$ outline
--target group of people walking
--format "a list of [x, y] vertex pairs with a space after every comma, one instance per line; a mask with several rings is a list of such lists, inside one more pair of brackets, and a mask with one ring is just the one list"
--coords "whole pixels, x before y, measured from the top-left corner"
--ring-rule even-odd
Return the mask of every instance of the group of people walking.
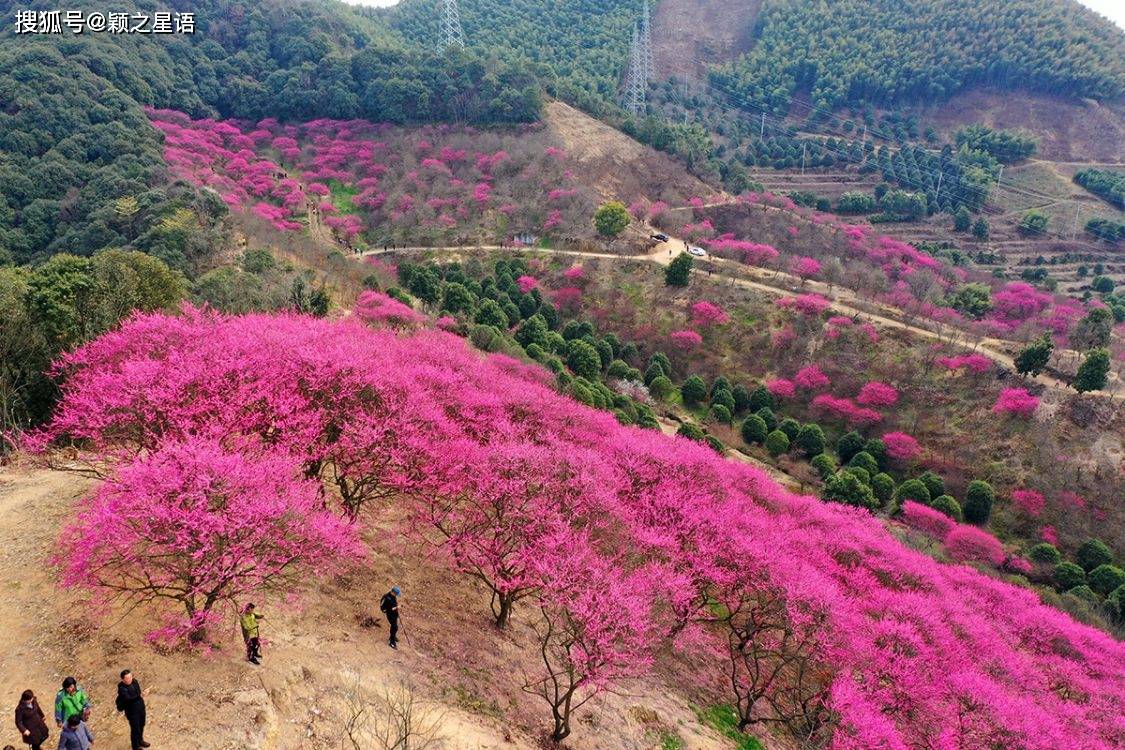
[[[55, 697], [53, 718], [59, 733], [58, 750], [90, 750], [94, 743], [94, 735], [87, 724], [92, 710], [92, 703], [86, 691], [81, 688], [74, 677], [67, 676]], [[142, 750], [151, 746], [144, 738], [146, 720], [145, 691], [129, 669], [120, 672], [115, 708], [129, 721], [131, 750]], [[22, 741], [32, 750], [42, 750], [51, 734], [46, 717], [33, 690], [24, 690], [15, 711], [15, 725]], [[264, 618], [252, 603], [244, 606], [239, 619], [246, 650], [247, 661], [256, 665], [261, 663], [260, 621]], [[395, 585], [380, 601], [380, 609], [386, 617], [390, 628], [388, 646], [397, 650], [399, 626], [399, 598], [402, 589]], [[11, 745], [5, 745], [1, 750], [17, 750]]]
[[[55, 697], [53, 718], [59, 733], [58, 750], [90, 750], [94, 743], [94, 736], [87, 723], [92, 712], [92, 703], [88, 695], [78, 684], [76, 678], [67, 676]], [[130, 738], [132, 750], [140, 750], [151, 746], [143, 737], [146, 720], [145, 692], [130, 670], [123, 670], [120, 674], [115, 708], [124, 715], [130, 725]], [[15, 711], [15, 724], [23, 743], [33, 750], [42, 750], [50, 737], [46, 716], [39, 703], [38, 698], [32, 690], [24, 690]], [[8, 745], [2, 750], [15, 750], [14, 746]]]

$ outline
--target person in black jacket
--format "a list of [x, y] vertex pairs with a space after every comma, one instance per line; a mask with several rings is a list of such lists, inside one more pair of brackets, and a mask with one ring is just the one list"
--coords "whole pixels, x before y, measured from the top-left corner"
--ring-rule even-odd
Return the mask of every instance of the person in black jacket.
[[397, 649], [397, 638], [399, 618], [398, 597], [402, 594], [399, 586], [395, 586], [381, 598], [380, 609], [385, 615], [389, 624], [390, 632], [388, 645], [393, 649]]
[[145, 692], [130, 671], [126, 669], [121, 672], [121, 681], [118, 686], [118, 693], [116, 705], [118, 711], [123, 712], [129, 724], [132, 750], [137, 750], [150, 747], [149, 743], [144, 740], [144, 730], [146, 722], [146, 709], [144, 697]]
[[49, 730], [45, 722], [44, 714], [38, 703], [37, 699], [32, 690], [25, 690], [21, 696], [20, 701], [15, 710], [15, 721], [17, 729], [20, 733], [22, 741], [29, 746], [31, 750], [39, 750], [46, 741], [49, 735]]

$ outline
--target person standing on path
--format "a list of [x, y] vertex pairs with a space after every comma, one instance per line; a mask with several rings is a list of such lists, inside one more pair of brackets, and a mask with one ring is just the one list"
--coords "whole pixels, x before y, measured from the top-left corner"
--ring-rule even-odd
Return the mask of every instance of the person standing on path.
[[71, 717], [78, 716], [82, 722], [88, 720], [91, 710], [91, 704], [85, 692], [78, 686], [75, 677], [69, 676], [64, 679], [61, 690], [57, 693], [55, 701], [55, 720], [58, 727], [62, 728]]
[[118, 711], [123, 712], [130, 726], [131, 750], [137, 750], [150, 747], [150, 743], [144, 740], [144, 730], [146, 722], [146, 709], [144, 696], [147, 691], [142, 690], [139, 682], [134, 677], [130, 670], [125, 669], [121, 672], [116, 705]]
[[86, 724], [78, 714], [69, 718], [60, 735], [58, 750], [90, 750], [94, 741], [94, 736]]
[[259, 621], [265, 617], [257, 613], [254, 603], [246, 604], [240, 621], [243, 637], [246, 644], [247, 660], [254, 664], [260, 664], [261, 654], [259, 635]]
[[22, 741], [29, 746], [31, 750], [39, 750], [49, 737], [49, 730], [45, 722], [45, 716], [39, 705], [36, 697], [32, 690], [25, 690], [21, 696], [20, 701], [15, 710], [15, 721], [17, 729], [20, 733]]
[[390, 629], [388, 645], [393, 649], [397, 649], [397, 638], [399, 618], [399, 613], [398, 598], [401, 594], [401, 590], [398, 586], [394, 586], [391, 590], [382, 597], [380, 604], [380, 609], [386, 616]]

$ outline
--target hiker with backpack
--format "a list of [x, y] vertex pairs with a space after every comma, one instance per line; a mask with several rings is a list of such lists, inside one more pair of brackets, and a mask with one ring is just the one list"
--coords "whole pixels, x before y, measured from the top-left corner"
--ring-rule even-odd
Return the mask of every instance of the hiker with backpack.
[[399, 615], [398, 598], [401, 594], [401, 589], [397, 586], [393, 586], [389, 592], [383, 595], [380, 604], [380, 609], [386, 616], [390, 629], [388, 645], [393, 649], [397, 649], [397, 636], [399, 624]]
[[142, 690], [140, 683], [134, 677], [130, 670], [126, 669], [121, 672], [116, 703], [117, 710], [125, 715], [130, 727], [131, 750], [139, 750], [150, 747], [149, 743], [144, 740], [144, 730], [146, 722], [146, 709], [144, 695], [147, 691]]

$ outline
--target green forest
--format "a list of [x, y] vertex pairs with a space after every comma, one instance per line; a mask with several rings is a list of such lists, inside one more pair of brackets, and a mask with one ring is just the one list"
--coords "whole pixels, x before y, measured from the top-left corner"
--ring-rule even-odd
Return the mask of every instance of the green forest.
[[748, 98], [784, 113], [796, 91], [809, 92], [814, 105], [831, 109], [862, 103], [899, 103], [943, 99], [979, 84], [1101, 99], [1121, 97], [1125, 88], [1125, 35], [1111, 23], [1076, 3], [1053, 0], [1012, 0], [998, 3], [972, 0], [842, 0], [828, 2], [809, 0], [767, 0], [755, 30], [756, 44], [749, 54], [712, 72], [713, 84], [736, 98]]

